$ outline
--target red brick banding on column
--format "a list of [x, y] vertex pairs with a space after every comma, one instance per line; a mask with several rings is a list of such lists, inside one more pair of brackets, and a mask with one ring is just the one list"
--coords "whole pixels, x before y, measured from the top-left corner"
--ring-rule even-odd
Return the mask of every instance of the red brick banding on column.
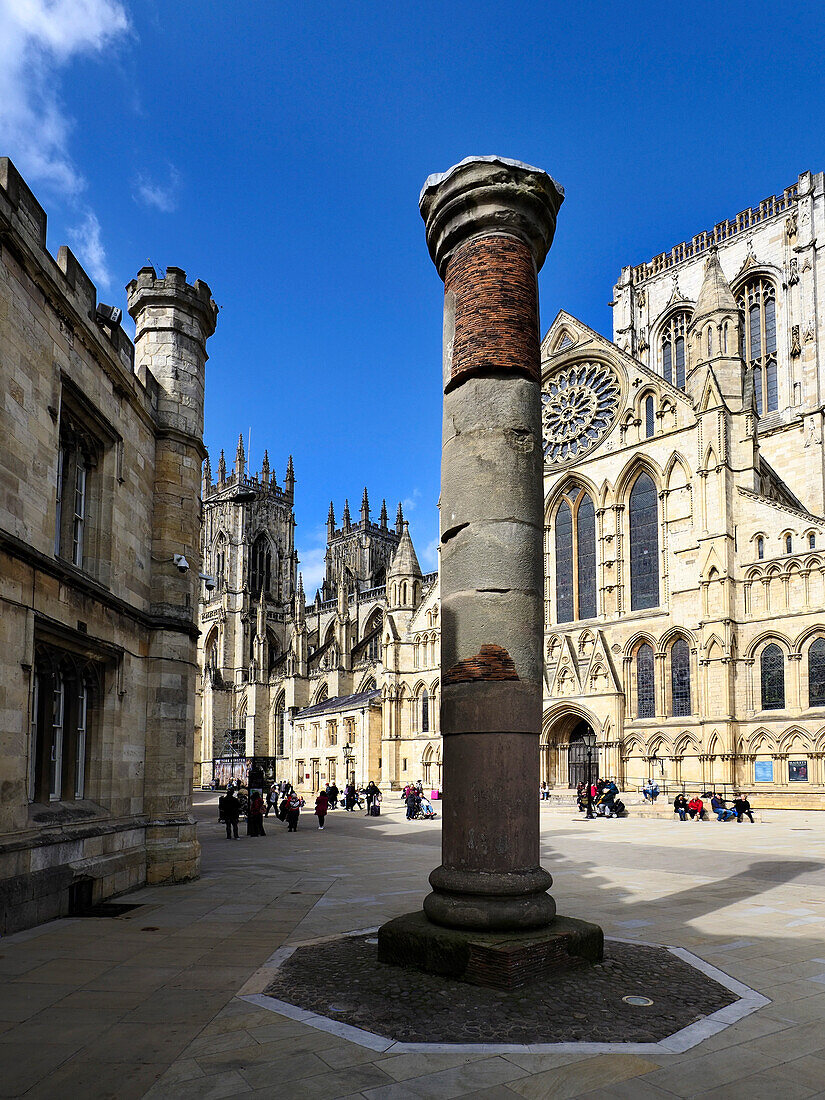
[[454, 684], [481, 681], [518, 681], [519, 677], [514, 663], [507, 650], [500, 646], [492, 644], [486, 644], [481, 646], [478, 654], [458, 662], [444, 676], [444, 684]]
[[452, 350], [451, 373], [444, 392], [454, 389], [465, 377], [495, 374], [522, 375], [540, 383], [540, 357], [536, 271], [532, 253], [527, 244], [511, 236], [494, 235], [474, 239], [459, 247], [449, 261], [445, 277], [445, 291], [455, 295], [455, 326]]

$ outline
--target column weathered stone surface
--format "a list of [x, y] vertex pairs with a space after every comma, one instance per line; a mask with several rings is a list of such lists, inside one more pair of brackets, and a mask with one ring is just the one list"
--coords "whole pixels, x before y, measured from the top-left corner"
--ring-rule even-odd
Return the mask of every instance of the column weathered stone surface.
[[443, 372], [444, 402], [441, 491], [441, 659], [444, 798], [441, 865], [430, 874], [431, 891], [420, 914], [390, 922], [379, 932], [379, 958], [491, 984], [520, 984], [570, 954], [596, 958], [601, 954], [601, 930], [556, 917], [551, 875], [540, 866], [538, 786], [543, 676], [543, 475], [537, 274], [551, 245], [563, 191], [546, 173], [516, 161], [489, 157], [468, 159], [426, 182], [419, 201], [430, 253], [445, 285]]

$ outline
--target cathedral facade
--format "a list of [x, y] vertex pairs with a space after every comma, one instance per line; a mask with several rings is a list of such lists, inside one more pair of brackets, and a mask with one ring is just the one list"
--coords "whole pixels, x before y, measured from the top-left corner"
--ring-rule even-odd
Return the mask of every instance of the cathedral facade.
[[[562, 310], [542, 343], [545, 522], [545, 692], [541, 752], [542, 779], [564, 791], [593, 771], [615, 777], [625, 789], [639, 788], [648, 777], [693, 789], [748, 790], [765, 806], [825, 806], [825, 455], [823, 451], [825, 324], [817, 290], [825, 280], [820, 241], [825, 239], [825, 179], [806, 172], [789, 189], [642, 264], [624, 268], [613, 293], [614, 331], [611, 341]], [[237, 750], [273, 758], [276, 774], [307, 790], [343, 776], [395, 788], [415, 779], [440, 786], [438, 574], [422, 575], [404, 519], [371, 523], [366, 490], [358, 523], [345, 508], [340, 527], [330, 505], [326, 574], [314, 601], [307, 604], [297, 572], [290, 524], [294, 482], [290, 465], [279, 519], [258, 513], [263, 472], [246, 501], [229, 482], [244, 479], [241, 459], [229, 479], [205, 489], [204, 559], [220, 574], [216, 538], [232, 542], [232, 580], [220, 581], [202, 605], [203, 712], [200, 767], [204, 776], [232, 730]], [[261, 592], [254, 546], [265, 528], [278, 581]]]
[[820, 242], [825, 231], [824, 175], [805, 173], [789, 189], [640, 265], [623, 269], [614, 293], [614, 340], [610, 342], [562, 311], [543, 341], [543, 419], [545, 464], [546, 692], [542, 747], [543, 778], [563, 788], [582, 777], [588, 763], [632, 788], [651, 775], [703, 791], [712, 786], [752, 791], [762, 805], [825, 805], [825, 489], [822, 433], [825, 325], [817, 292], [825, 273]]

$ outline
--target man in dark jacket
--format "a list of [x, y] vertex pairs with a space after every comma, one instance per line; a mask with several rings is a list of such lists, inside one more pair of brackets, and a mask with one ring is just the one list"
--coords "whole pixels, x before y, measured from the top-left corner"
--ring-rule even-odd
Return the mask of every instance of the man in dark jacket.
[[754, 820], [750, 804], [745, 794], [741, 794], [734, 800], [733, 807], [737, 817], [737, 822], [741, 823], [746, 814], [752, 824]]
[[336, 809], [339, 796], [339, 789], [334, 781], [329, 786], [328, 793], [329, 805], [330, 809]]
[[223, 803], [222, 811], [222, 815], [226, 825], [226, 835], [227, 839], [232, 839], [234, 834], [234, 839], [238, 839], [238, 824], [241, 806], [240, 802], [234, 793], [228, 792], [218, 801]]
[[678, 814], [682, 821], [687, 820], [688, 806], [687, 800], [684, 794], [678, 794], [675, 798], [673, 803], [674, 809], [674, 813]]

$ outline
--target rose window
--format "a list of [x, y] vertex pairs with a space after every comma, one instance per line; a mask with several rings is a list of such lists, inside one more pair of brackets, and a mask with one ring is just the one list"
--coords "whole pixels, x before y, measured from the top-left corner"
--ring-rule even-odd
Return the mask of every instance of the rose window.
[[589, 451], [606, 435], [618, 415], [621, 390], [619, 378], [607, 364], [593, 362], [563, 367], [553, 373], [546, 382], [542, 394], [542, 413], [545, 463], [554, 464], [580, 457]]

